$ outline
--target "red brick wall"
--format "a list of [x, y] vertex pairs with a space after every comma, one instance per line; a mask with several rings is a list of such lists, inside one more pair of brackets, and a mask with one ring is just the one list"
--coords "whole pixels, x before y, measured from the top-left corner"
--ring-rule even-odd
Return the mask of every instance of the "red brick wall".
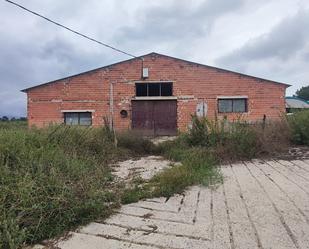
[[[220, 118], [226, 116], [230, 119], [238, 118], [239, 114], [220, 114], [217, 110], [217, 96], [248, 96], [248, 112], [243, 114], [242, 118], [252, 121], [262, 120], [264, 114], [271, 119], [279, 118], [281, 113], [285, 112], [285, 85], [279, 84], [218, 69], [192, 63], [156, 54], [151, 54], [144, 57], [144, 67], [149, 68], [149, 78], [144, 81], [173, 81], [173, 95], [178, 97], [178, 127], [181, 131], [186, 129], [191, 120], [191, 114], [195, 112], [197, 102], [206, 101], [208, 106], [207, 116], [213, 119], [216, 115]], [[28, 117], [30, 126], [34, 125], [41, 127], [50, 123], [62, 123], [64, 119], [61, 110], [95, 110], [92, 114], [94, 126], [103, 125], [103, 117], [109, 117], [109, 107], [110, 85], [113, 84], [114, 114], [115, 127], [120, 130], [129, 129], [131, 125], [131, 100], [135, 94], [135, 81], [141, 81], [142, 60], [136, 59], [100, 69], [84, 74], [28, 90]], [[124, 108], [130, 115], [126, 118], [121, 118], [120, 112]]]

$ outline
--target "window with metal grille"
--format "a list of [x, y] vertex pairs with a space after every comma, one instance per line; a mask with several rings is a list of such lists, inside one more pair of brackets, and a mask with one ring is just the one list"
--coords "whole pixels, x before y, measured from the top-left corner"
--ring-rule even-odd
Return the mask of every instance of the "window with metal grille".
[[221, 113], [238, 113], [247, 112], [247, 100], [246, 98], [242, 98], [236, 99], [218, 99], [218, 112]]
[[173, 84], [164, 82], [165, 83], [136, 83], [136, 96], [139, 97], [146, 97], [151, 96], [149, 97], [160, 96], [172, 96], [173, 94]]
[[64, 114], [64, 123], [67, 125], [75, 125], [88, 126], [92, 125], [92, 113], [90, 112], [67, 112], [65, 113]]

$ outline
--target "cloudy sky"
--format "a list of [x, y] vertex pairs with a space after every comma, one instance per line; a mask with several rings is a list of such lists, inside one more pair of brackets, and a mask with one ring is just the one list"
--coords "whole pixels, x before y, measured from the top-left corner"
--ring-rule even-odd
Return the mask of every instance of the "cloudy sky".
[[[39, 0], [16, 0], [16, 2], [92, 37], [136, 55], [142, 55], [153, 51], [201, 63], [228, 69], [256, 76], [289, 83], [293, 86], [288, 89], [287, 95], [292, 95], [300, 86], [309, 85], [309, 0], [158, 0], [154, 1], [140, 0]], [[1, 86], [0, 97], [0, 115], [21, 116], [26, 115], [26, 95], [19, 90], [24, 88], [119, 61], [130, 58], [79, 37], [66, 31], [1, 0], [0, 5], [0, 82]]]

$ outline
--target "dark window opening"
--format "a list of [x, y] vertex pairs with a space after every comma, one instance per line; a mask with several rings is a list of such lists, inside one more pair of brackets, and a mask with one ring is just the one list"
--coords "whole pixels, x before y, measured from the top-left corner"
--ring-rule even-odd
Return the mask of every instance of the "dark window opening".
[[218, 112], [221, 113], [238, 113], [247, 112], [247, 99], [245, 98], [241, 99], [219, 99], [218, 102]]
[[161, 84], [161, 96], [170, 96], [174, 95], [172, 93], [172, 83], [163, 83], [165, 84]]
[[147, 84], [136, 84], [136, 96], [148, 96], [148, 91], [147, 87], [148, 88]]
[[136, 83], [136, 96], [140, 97], [149, 96], [172, 96], [173, 94], [172, 87], [173, 89], [173, 84], [171, 83]]
[[92, 113], [90, 112], [67, 112], [65, 113], [64, 114], [64, 121], [66, 125], [75, 125], [88, 126], [92, 125]]
[[149, 84], [148, 85], [148, 96], [161, 96], [160, 91], [160, 85], [162, 84], [151, 83]]

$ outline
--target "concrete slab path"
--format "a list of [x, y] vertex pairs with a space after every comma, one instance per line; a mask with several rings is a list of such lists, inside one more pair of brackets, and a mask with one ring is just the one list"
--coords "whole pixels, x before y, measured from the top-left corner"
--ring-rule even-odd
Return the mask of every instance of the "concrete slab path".
[[159, 248], [163, 249], [167, 248], [202, 249], [212, 248], [233, 249], [239, 248], [248, 249], [260, 248], [269, 249], [292, 249], [309, 248], [309, 159], [291, 161], [279, 160], [270, 161], [258, 160], [253, 161], [221, 166], [224, 177], [224, 184], [220, 185], [217, 189], [213, 189], [196, 186], [192, 187], [182, 195], [177, 195], [170, 198], [155, 198], [123, 206], [117, 214], [102, 222], [94, 222], [72, 233], [68, 239], [58, 242], [56, 246], [62, 249], [96, 249], [115, 248], [119, 249], [136, 248]]

